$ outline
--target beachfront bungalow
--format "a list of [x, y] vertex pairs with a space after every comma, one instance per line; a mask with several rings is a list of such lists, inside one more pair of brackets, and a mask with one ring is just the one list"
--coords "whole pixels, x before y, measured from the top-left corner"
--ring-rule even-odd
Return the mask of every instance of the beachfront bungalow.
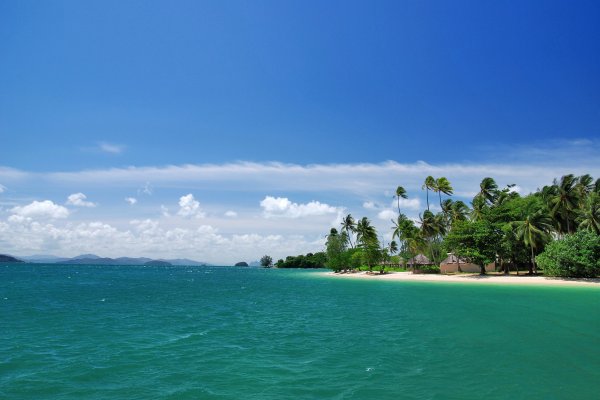
[[420, 267], [427, 266], [431, 266], [435, 264], [424, 255], [423, 254], [419, 254], [414, 257], [410, 258], [407, 262], [407, 266], [412, 269], [413, 269], [413, 272], [419, 272], [420, 268]]
[[[471, 263], [464, 259], [458, 257], [451, 253], [448, 253], [448, 257], [440, 263], [440, 271], [442, 274], [449, 273], [455, 273], [459, 271], [459, 266], [461, 272], [478, 273], [480, 272], [480, 266], [476, 264]], [[491, 272], [495, 271], [495, 263], [489, 263], [485, 268], [486, 272]]]

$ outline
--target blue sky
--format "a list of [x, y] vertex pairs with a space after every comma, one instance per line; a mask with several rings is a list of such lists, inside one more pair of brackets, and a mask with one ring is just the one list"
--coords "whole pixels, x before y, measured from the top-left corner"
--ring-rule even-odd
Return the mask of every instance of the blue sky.
[[371, 2], [271, 1], [241, 2], [64, 1], [44, 2], [0, 2], [0, 192], [0, 251], [21, 255], [50, 252], [67, 256], [88, 251], [111, 255], [187, 256], [217, 263], [256, 259], [268, 251], [277, 257], [321, 248], [323, 234], [342, 212], [369, 216], [388, 234], [391, 194], [398, 183], [407, 186], [413, 202], [406, 210], [415, 218], [425, 202], [419, 185], [426, 175], [447, 176], [466, 200], [483, 176], [495, 176], [501, 185], [516, 183], [527, 193], [567, 172], [599, 175], [600, 124], [600, 3], [593, 1], [415, 1]]

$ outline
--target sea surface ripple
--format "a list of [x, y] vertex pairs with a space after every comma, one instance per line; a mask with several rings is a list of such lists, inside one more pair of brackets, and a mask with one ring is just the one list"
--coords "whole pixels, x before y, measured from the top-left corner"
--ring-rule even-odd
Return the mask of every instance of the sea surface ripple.
[[477, 399], [593, 399], [600, 393], [600, 291], [595, 288], [525, 287], [406, 282], [385, 282], [339, 279], [313, 271], [220, 267], [153, 267], [10, 264], [0, 266], [0, 399]]

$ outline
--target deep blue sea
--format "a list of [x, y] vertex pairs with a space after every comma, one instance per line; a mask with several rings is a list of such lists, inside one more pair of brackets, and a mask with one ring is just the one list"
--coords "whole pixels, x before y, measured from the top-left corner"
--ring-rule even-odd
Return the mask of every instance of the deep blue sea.
[[398, 282], [335, 278], [316, 271], [221, 267], [157, 267], [0, 264], [0, 399], [600, 399], [600, 288], [582, 287], [495, 286], [452, 283]]

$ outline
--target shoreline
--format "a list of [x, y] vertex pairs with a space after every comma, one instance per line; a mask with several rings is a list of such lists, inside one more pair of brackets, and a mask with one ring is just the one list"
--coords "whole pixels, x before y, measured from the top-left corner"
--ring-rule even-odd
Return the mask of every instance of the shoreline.
[[341, 273], [328, 272], [322, 273], [326, 276], [342, 278], [366, 279], [388, 281], [436, 282], [453, 282], [478, 284], [521, 285], [564, 286], [574, 286], [595, 287], [600, 288], [600, 278], [567, 278], [523, 275], [492, 275], [494, 274], [481, 275], [476, 273], [470, 274], [451, 275], [429, 274], [414, 274], [411, 272], [393, 272], [381, 275], [377, 273], [371, 274], [363, 271], [356, 273]]

